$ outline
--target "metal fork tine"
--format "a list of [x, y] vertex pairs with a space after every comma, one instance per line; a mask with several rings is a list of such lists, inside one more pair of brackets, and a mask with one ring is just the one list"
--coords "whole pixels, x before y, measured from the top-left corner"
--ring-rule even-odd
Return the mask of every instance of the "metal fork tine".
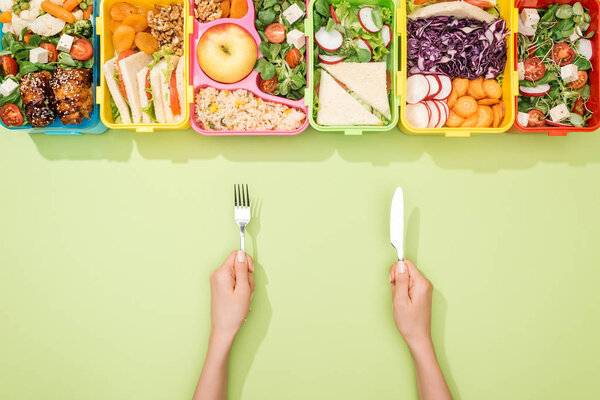
[[237, 187], [238, 186], [234, 184], [234, 203], [235, 207], [237, 207], [239, 203], [238, 200]]
[[246, 183], [245, 187], [246, 191], [246, 207], [250, 208], [250, 200], [249, 195], [248, 186]]

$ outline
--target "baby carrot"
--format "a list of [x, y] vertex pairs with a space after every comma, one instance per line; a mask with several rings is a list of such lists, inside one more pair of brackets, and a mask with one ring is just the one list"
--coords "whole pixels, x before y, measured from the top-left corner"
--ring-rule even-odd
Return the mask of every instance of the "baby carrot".
[[51, 2], [46, 0], [41, 3], [41, 8], [48, 13], [57, 18], [63, 20], [68, 23], [74, 23], [76, 19], [73, 13]]
[[10, 23], [12, 20], [12, 13], [9, 11], [4, 12], [0, 13], [0, 23]]
[[71, 11], [77, 7], [82, 1], [83, 0], [66, 0], [61, 7], [68, 11]]

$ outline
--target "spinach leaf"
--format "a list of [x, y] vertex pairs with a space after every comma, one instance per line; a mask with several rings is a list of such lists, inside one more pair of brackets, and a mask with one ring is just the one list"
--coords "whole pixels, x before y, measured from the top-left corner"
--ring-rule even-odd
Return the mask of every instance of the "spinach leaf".
[[333, 18], [329, 18], [326, 27], [326, 31], [328, 32], [332, 32], [336, 27], [336, 23]]
[[268, 9], [264, 10], [260, 10], [258, 14], [258, 18], [263, 24], [268, 25], [272, 23], [275, 19], [277, 15], [276, 16], [276, 12], [272, 9]]
[[317, 0], [314, 6], [315, 11], [324, 17], [328, 17], [330, 14], [330, 9], [329, 4], [327, 0]]
[[590, 69], [591, 68], [591, 64], [585, 57], [579, 56], [574, 60], [573, 64], [574, 64], [579, 68], [577, 69], [585, 71]]
[[273, 78], [275, 74], [275, 67], [264, 58], [259, 58], [254, 68], [254, 70], [260, 73], [262, 79], [264, 80], [268, 80]]

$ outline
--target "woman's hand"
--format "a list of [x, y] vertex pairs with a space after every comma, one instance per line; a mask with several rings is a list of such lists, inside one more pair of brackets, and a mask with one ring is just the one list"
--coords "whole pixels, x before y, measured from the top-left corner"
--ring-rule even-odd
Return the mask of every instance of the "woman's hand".
[[211, 320], [213, 333], [217, 335], [222, 335], [226, 337], [233, 337], [236, 335], [247, 316], [250, 309], [250, 303], [254, 287], [254, 281], [253, 277], [254, 267], [252, 258], [241, 251], [235, 251], [230, 254], [221, 267], [214, 271], [210, 276], [211, 292]]
[[421, 344], [427, 344], [431, 342], [431, 312], [433, 287], [430, 281], [425, 278], [410, 260], [405, 260], [392, 265], [390, 271], [390, 281], [392, 286], [394, 318], [397, 327], [407, 343], [409, 347], [413, 348]]

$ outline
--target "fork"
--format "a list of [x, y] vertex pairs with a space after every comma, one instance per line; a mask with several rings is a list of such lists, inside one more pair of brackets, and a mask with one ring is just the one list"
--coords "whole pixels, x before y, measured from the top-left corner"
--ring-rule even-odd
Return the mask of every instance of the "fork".
[[234, 185], [234, 218], [240, 229], [240, 250], [245, 252], [245, 230], [251, 219], [250, 206], [250, 201], [247, 184], [243, 184], [241, 185]]

